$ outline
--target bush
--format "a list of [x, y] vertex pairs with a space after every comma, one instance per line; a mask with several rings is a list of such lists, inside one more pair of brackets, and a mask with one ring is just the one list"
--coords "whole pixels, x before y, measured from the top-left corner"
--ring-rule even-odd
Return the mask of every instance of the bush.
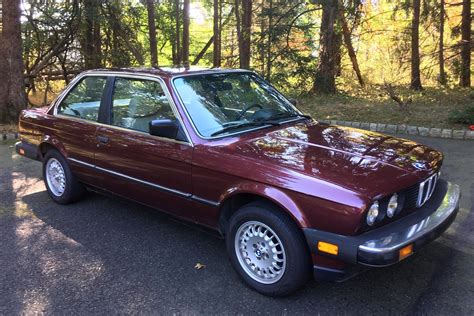
[[462, 110], [455, 110], [451, 112], [449, 118], [452, 122], [456, 123], [465, 124], [471, 125], [474, 124], [474, 104], [473, 106], [469, 106], [465, 108]]

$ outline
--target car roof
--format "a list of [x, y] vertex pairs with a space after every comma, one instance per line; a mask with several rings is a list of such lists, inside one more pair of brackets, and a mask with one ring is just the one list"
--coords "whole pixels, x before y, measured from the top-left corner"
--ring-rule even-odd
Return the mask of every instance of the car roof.
[[162, 77], [175, 77], [183, 75], [192, 74], [210, 74], [214, 73], [235, 72], [247, 72], [250, 70], [241, 69], [219, 68], [200, 67], [196, 66], [192, 66], [188, 68], [182, 67], [167, 67], [149, 68], [145, 67], [122, 68], [112, 68], [94, 69], [86, 71], [85, 73], [89, 73], [118, 72], [130, 73], [143, 74], [150, 74]]

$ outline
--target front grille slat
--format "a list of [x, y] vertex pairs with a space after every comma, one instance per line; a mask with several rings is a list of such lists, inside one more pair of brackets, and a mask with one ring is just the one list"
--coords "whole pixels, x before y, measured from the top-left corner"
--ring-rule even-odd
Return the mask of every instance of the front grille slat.
[[405, 197], [403, 210], [404, 209], [406, 210], [420, 207], [426, 203], [431, 197], [435, 189], [437, 182], [439, 178], [439, 173], [436, 173], [423, 181], [406, 189], [404, 192]]

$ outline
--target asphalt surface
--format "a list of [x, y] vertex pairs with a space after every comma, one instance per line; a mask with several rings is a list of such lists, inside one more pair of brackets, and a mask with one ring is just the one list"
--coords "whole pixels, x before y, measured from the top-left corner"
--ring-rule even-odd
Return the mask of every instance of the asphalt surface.
[[[40, 163], [15, 155], [11, 142], [0, 145], [0, 314], [38, 313], [61, 314], [145, 313], [182, 314], [254, 314], [258, 313], [295, 314], [443, 314], [474, 315], [474, 142], [417, 137], [409, 137], [445, 152], [443, 177], [461, 185], [463, 194], [460, 213], [452, 226], [444, 235], [415, 255], [395, 266], [369, 271], [343, 283], [309, 282], [304, 289], [287, 298], [274, 299], [263, 296], [247, 288], [232, 269], [226, 255], [224, 242], [196, 226], [184, 224], [160, 213], [133, 203], [91, 193], [81, 202], [67, 206], [57, 205], [49, 199], [42, 181]], [[202, 270], [194, 269], [197, 262], [206, 266]]]

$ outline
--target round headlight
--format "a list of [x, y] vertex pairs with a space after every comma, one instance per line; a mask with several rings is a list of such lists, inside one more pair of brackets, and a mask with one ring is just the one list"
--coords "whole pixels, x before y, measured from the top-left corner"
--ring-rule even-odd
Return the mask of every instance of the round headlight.
[[378, 201], [375, 201], [371, 206], [367, 214], [367, 218], [366, 220], [368, 225], [371, 226], [374, 224], [378, 216], [379, 212], [379, 205]]
[[390, 219], [391, 218], [394, 216], [398, 206], [398, 196], [395, 192], [395, 194], [393, 194], [389, 201], [387, 208], [387, 215]]

